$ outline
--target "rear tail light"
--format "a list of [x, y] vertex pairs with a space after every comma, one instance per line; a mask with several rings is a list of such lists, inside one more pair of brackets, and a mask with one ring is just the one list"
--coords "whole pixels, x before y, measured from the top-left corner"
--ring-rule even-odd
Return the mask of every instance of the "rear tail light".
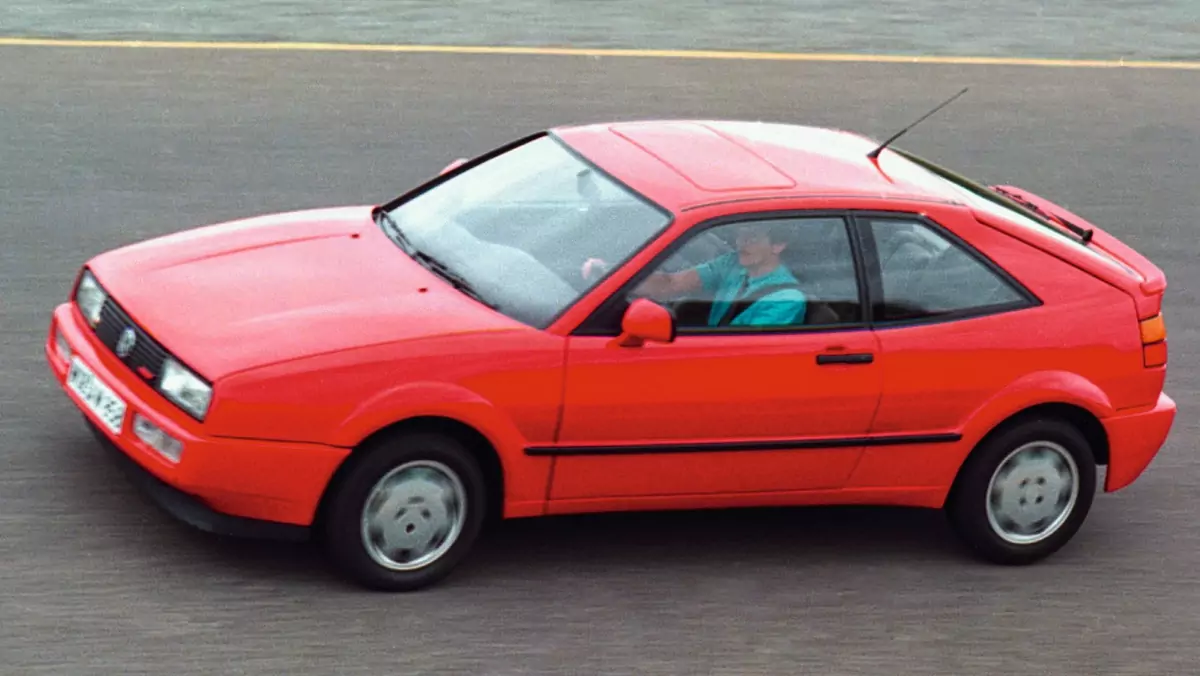
[[1165, 365], [1167, 361], [1167, 345], [1166, 340], [1167, 334], [1164, 317], [1161, 312], [1153, 317], [1141, 321], [1139, 325], [1142, 345], [1143, 345], [1143, 359], [1145, 367], [1155, 367]]

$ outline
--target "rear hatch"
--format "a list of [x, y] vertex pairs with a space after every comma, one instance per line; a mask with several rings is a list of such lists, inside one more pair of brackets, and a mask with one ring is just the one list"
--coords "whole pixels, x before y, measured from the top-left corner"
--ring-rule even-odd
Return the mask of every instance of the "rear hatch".
[[1108, 281], [1128, 290], [1134, 298], [1138, 308], [1139, 319], [1148, 319], [1160, 313], [1162, 297], [1166, 287], [1166, 277], [1161, 269], [1131, 247], [1084, 218], [1053, 202], [1030, 191], [1012, 185], [994, 185], [989, 187], [1030, 210], [1061, 229], [1068, 236], [1074, 239], [1089, 250], [1101, 252], [1108, 258], [1120, 265], [1126, 274], [1114, 279], [1088, 266], [1090, 271], [1098, 273]]
[[1167, 358], [1166, 328], [1162, 312], [1162, 303], [1167, 279], [1162, 270], [1132, 248], [1086, 219], [1047, 199], [1019, 187], [1008, 185], [985, 186], [910, 153], [893, 148], [894, 152], [939, 178], [963, 199], [979, 222], [1011, 235], [1064, 261], [1127, 293], [1133, 303], [1142, 349], [1143, 372], [1136, 377], [1142, 392], [1130, 398], [1146, 405], [1152, 405], [1163, 388]]
[[967, 202], [979, 222], [1008, 233], [1055, 256], [1065, 260], [1129, 294], [1136, 306], [1137, 319], [1142, 322], [1159, 316], [1166, 279], [1163, 271], [1143, 256], [1094, 224], [1045, 198], [1015, 186], [1005, 185], [985, 186], [943, 167], [905, 151], [893, 148], [893, 152], [941, 179]]
[[1167, 279], [1161, 269], [1132, 248], [1086, 219], [1030, 191], [1007, 185], [996, 185], [989, 188], [1017, 205], [1018, 210], [1030, 212], [1036, 226], [1026, 223], [1030, 218], [1019, 212], [1002, 221], [994, 218], [995, 209], [975, 209], [976, 216], [980, 221], [1001, 229], [1012, 230], [1011, 221], [1021, 222], [1046, 232], [1051, 228], [1057, 229], [1058, 239], [1068, 239], [1073, 245], [1055, 248], [1055, 253], [1102, 279], [1129, 293], [1135, 305], [1142, 345], [1142, 363], [1154, 375], [1149, 383], [1155, 397], [1161, 389], [1165, 375], [1163, 371], [1167, 361], [1167, 333], [1162, 310], [1162, 302]]

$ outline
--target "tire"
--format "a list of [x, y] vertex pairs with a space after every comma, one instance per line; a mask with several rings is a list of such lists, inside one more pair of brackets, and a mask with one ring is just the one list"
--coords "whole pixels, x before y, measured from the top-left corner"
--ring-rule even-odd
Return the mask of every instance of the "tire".
[[[1056, 552], [1076, 534], [1090, 511], [1096, 488], [1096, 465], [1093, 452], [1083, 435], [1067, 422], [1051, 418], [1031, 418], [1019, 422], [986, 438], [969, 456], [956, 481], [946, 506], [950, 523], [957, 536], [977, 557], [989, 562], [1004, 565], [1027, 565], [1041, 560]], [[997, 480], [998, 494], [1010, 496], [1008, 501], [992, 509], [988, 505], [994, 476]], [[1014, 513], [1029, 526], [1024, 534], [1013, 534], [1012, 521], [1003, 517]], [[1074, 479], [1063, 484], [1070, 492], [1052, 489], [1066, 471]], [[1044, 519], [1040, 524], [1029, 519], [1035, 515]]]
[[[477, 461], [462, 443], [446, 435], [418, 432], [389, 435], [371, 443], [356, 454], [335, 486], [320, 528], [323, 548], [337, 572], [367, 589], [394, 592], [414, 591], [435, 584], [450, 574], [471, 550], [480, 533], [486, 510], [486, 483]], [[379, 523], [390, 524], [391, 545], [417, 544], [432, 541], [423, 561], [416, 554], [406, 557], [391, 555], [405, 565], [390, 565], [383, 559], [387, 554], [371, 544], [372, 540], [386, 542], [380, 535]], [[385, 506], [392, 519], [375, 519], [373, 527], [364, 522], [364, 511], [373, 505]], [[389, 499], [372, 493], [389, 477], [404, 486]], [[434, 498], [448, 494], [457, 496], [457, 511]]]

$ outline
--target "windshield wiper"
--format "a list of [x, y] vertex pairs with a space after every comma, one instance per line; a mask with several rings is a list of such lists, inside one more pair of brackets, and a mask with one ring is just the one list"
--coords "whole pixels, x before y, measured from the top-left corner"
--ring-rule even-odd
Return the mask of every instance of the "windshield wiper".
[[496, 304], [486, 301], [470, 283], [463, 277], [449, 268], [446, 264], [439, 259], [423, 251], [414, 250], [411, 254], [413, 258], [436, 274], [440, 276], [461, 292], [492, 309], [498, 309]]
[[383, 209], [379, 209], [377, 213], [377, 222], [381, 223], [388, 235], [412, 258], [431, 271], [440, 276], [461, 292], [490, 308], [495, 309], [499, 308], [496, 304], [486, 301], [470, 283], [460, 275], [452, 270], [441, 260], [419, 249], [403, 231], [393, 218]]
[[408, 254], [412, 256], [417, 250], [408, 237], [385, 209], [381, 208], [375, 213], [377, 223], [381, 224], [387, 235], [392, 239]]
[[1028, 200], [1022, 198], [1009, 191], [993, 186], [991, 189], [1049, 221], [1057, 222], [1079, 237], [1084, 246], [1091, 242], [1094, 232], [1090, 229], [1085, 229], [1063, 218], [1050, 214]]

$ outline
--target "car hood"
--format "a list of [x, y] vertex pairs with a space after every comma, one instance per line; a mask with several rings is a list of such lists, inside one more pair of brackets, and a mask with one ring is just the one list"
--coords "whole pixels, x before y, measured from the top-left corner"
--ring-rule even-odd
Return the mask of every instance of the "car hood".
[[196, 228], [103, 253], [88, 264], [100, 283], [127, 313], [168, 350], [210, 380], [253, 367], [354, 347], [456, 333], [524, 329], [528, 328], [467, 297], [406, 255], [382, 233], [371, 217], [371, 207], [348, 207], [277, 214]]

